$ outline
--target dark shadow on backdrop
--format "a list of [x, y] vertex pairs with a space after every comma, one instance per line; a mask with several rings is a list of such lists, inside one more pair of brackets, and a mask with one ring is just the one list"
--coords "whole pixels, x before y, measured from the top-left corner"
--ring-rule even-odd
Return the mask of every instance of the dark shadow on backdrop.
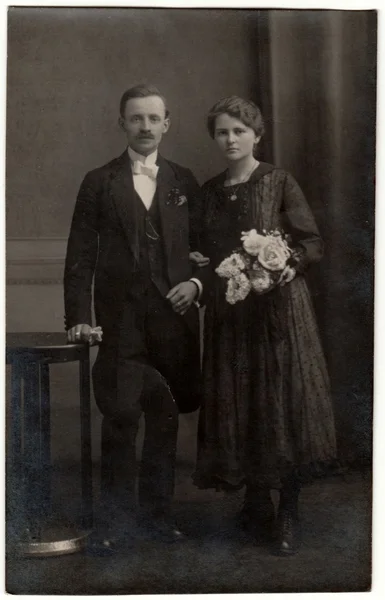
[[258, 84], [254, 83], [252, 93], [266, 117], [267, 129], [263, 158], [287, 169], [298, 179], [314, 212], [325, 242], [325, 258], [311, 269], [309, 278], [328, 361], [335, 401], [340, 450], [344, 459], [367, 463], [371, 460], [372, 438], [373, 359], [374, 315], [374, 263], [376, 76], [377, 11], [287, 10], [259, 11], [254, 43], [258, 59]]

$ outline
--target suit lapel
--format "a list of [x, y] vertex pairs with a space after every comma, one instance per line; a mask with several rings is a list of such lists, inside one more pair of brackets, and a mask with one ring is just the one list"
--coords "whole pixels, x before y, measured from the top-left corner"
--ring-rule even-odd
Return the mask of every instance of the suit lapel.
[[171, 256], [174, 229], [177, 224], [175, 221], [176, 213], [175, 207], [169, 199], [169, 193], [173, 188], [178, 189], [180, 188], [180, 182], [177, 180], [174, 172], [167, 161], [159, 155], [157, 163], [159, 167], [157, 178], [157, 187], [159, 211], [161, 220], [164, 244], [164, 246], [167, 258]]
[[[139, 244], [137, 221], [139, 217], [135, 200], [136, 193], [134, 188], [131, 167], [131, 163], [127, 151], [126, 151], [118, 158], [111, 174], [110, 192], [112, 199], [126, 235], [131, 249], [135, 257], [138, 258]], [[173, 170], [167, 161], [162, 157], [158, 155], [158, 162], [159, 170], [157, 176], [157, 188], [159, 211], [161, 220], [164, 244], [167, 258], [171, 256], [174, 229], [179, 226], [175, 219], [178, 212], [172, 202], [169, 201], [169, 194], [171, 190], [180, 188], [180, 183], [177, 179]]]
[[132, 175], [131, 164], [127, 151], [125, 151], [118, 159], [111, 176], [110, 191], [111, 196], [131, 249], [136, 259], [138, 259], [139, 253], [139, 242], [137, 221], [138, 217], [137, 212], [137, 205], [135, 201], [135, 192]]

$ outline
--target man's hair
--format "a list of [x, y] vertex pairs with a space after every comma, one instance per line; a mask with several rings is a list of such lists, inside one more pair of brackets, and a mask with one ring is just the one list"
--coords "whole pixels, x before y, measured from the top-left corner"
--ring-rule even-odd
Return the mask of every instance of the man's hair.
[[220, 100], [210, 109], [207, 119], [207, 127], [210, 135], [213, 139], [215, 135], [215, 126], [217, 117], [223, 114], [226, 114], [241, 121], [247, 126], [252, 128], [258, 137], [262, 136], [264, 132], [264, 126], [262, 114], [258, 106], [252, 102], [243, 99], [237, 96], [230, 96]]
[[136, 98], [143, 98], [151, 96], [157, 96], [161, 98], [165, 106], [165, 117], [168, 118], [169, 116], [169, 111], [167, 107], [167, 103], [165, 98], [155, 86], [143, 84], [139, 84], [125, 91], [122, 96], [120, 102], [120, 114], [123, 119], [127, 102], [131, 99]]

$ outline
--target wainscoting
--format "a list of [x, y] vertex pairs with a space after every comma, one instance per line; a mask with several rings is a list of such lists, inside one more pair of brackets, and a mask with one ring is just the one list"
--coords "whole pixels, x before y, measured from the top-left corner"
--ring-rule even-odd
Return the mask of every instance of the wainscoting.
[[11, 238], [7, 240], [6, 307], [6, 326], [8, 332], [33, 331], [64, 331], [64, 314], [63, 283], [64, 263], [67, 239], [63, 238]]

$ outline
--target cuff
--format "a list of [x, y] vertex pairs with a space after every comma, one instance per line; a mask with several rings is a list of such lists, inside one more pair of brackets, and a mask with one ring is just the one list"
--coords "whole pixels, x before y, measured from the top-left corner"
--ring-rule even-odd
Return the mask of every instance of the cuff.
[[198, 289], [198, 295], [195, 301], [195, 303], [199, 308], [199, 301], [202, 295], [203, 291], [203, 286], [200, 280], [195, 278], [190, 278], [190, 282], [191, 281], [197, 285]]
[[286, 263], [291, 267], [294, 268], [298, 274], [303, 274], [307, 267], [309, 262], [306, 252], [304, 248], [299, 246], [295, 248], [293, 254]]

